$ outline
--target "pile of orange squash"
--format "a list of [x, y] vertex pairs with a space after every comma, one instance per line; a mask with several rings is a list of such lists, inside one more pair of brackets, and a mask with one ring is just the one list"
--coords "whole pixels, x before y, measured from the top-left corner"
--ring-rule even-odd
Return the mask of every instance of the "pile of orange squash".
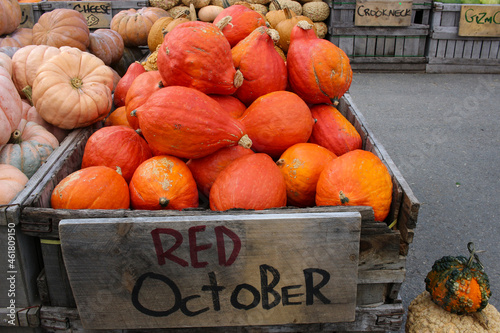
[[[57, 209], [184, 209], [200, 206], [200, 198], [206, 199], [209, 209], [221, 211], [235, 208], [256, 210], [287, 206], [308, 207], [319, 205], [367, 205], [373, 207], [376, 220], [384, 221], [388, 213], [392, 196], [392, 182], [388, 170], [376, 155], [363, 150], [360, 135], [335, 107], [352, 82], [352, 72], [347, 55], [329, 41], [318, 37], [313, 23], [296, 15], [291, 19], [286, 7], [274, 30], [264, 16], [245, 5], [237, 3], [224, 9], [210, 22], [188, 19], [170, 28], [155, 46], [155, 69], [138, 62], [131, 63], [122, 77], [118, 77], [100, 56], [89, 51], [84, 36], [73, 45], [51, 45], [47, 42], [22, 48], [12, 56], [9, 92], [15, 96], [17, 109], [21, 107], [22, 98], [26, 98], [46, 125], [64, 131], [101, 122], [105, 125], [90, 137], [83, 152], [82, 168], [62, 180], [52, 192], [51, 205]], [[126, 45], [146, 44], [154, 22], [145, 28], [148, 34], [126, 36], [119, 23], [112, 22], [112, 28]], [[2, 114], [9, 118], [18, 111], [8, 110], [2, 105]], [[15, 120], [4, 132], [11, 133], [19, 122]], [[22, 64], [27, 77], [14, 74]], [[11, 138], [5, 137], [0, 144], [5, 144]], [[38, 68], [27, 72], [30, 64]], [[72, 37], [79, 37], [76, 29]], [[126, 14], [120, 19], [126, 23]], [[160, 21], [161, 14], [154, 21]]]

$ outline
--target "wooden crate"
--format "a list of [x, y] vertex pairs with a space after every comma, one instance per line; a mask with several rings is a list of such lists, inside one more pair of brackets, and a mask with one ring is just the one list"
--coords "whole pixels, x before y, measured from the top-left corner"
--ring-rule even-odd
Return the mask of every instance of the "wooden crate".
[[433, 7], [433, 16], [429, 40], [428, 53], [428, 63], [425, 70], [429, 73], [500, 73], [500, 37], [464, 37], [458, 36], [461, 4], [442, 3], [436, 2]]
[[[365, 125], [365, 120], [347, 93], [341, 100], [338, 108], [356, 128], [362, 137], [364, 149], [372, 152], [379, 156], [389, 169], [393, 182], [393, 200], [390, 213], [385, 222], [376, 222], [371, 207], [342, 207], [282, 208], [250, 212], [254, 214], [308, 213], [327, 212], [357, 212], [361, 213], [360, 249], [357, 276], [351, 276], [357, 283], [356, 320], [351, 322], [255, 327], [250, 329], [270, 332], [275, 331], [393, 331], [401, 328], [404, 310], [398, 293], [405, 277], [406, 254], [413, 237], [413, 230], [416, 224], [420, 204], [388, 154]], [[76, 219], [143, 218], [222, 215], [227, 213], [211, 211], [205, 207], [180, 211], [87, 210], [55, 210], [50, 208], [50, 195], [56, 184], [70, 173], [79, 169], [87, 137], [80, 137], [71, 150], [54, 163], [52, 171], [35, 190], [36, 196], [21, 212], [21, 227], [24, 234], [40, 238], [45, 267], [38, 280], [40, 296], [45, 300], [40, 309], [41, 326], [47, 328], [62, 325], [67, 329], [79, 331], [81, 327], [62, 257], [59, 236], [59, 224], [61, 220]], [[237, 327], [210, 328], [210, 331], [224, 332], [241, 330]], [[233, 210], [230, 214], [249, 214], [244, 210]], [[392, 229], [387, 228], [392, 221], [397, 221]], [[200, 330], [207, 331], [206, 327]]]
[[348, 2], [332, 1], [331, 6], [331, 12], [328, 25], [328, 39], [343, 50], [349, 56], [353, 70], [364, 72], [425, 72], [426, 58], [425, 50], [430, 27], [430, 21], [431, 3], [413, 3], [411, 22], [410, 26], [404, 27], [375, 27], [355, 26], [355, 16], [356, 2]]

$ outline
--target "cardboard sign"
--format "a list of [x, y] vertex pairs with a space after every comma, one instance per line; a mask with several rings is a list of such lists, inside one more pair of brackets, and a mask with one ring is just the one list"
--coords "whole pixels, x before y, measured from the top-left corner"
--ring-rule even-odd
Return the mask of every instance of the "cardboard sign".
[[361, 215], [357, 212], [339, 213], [313, 213], [177, 216], [158, 218], [63, 220], [59, 226], [63, 258], [83, 326], [87, 329], [117, 329], [269, 325], [355, 321], [355, 315]]
[[21, 10], [22, 17], [21, 20], [19, 27], [24, 28], [32, 28], [35, 23], [33, 7], [32, 8], [32, 3], [19, 3]]
[[462, 5], [461, 8], [458, 35], [461, 36], [495, 37], [500, 37], [500, 5]]
[[82, 13], [86, 19], [88, 27], [92, 29], [103, 28], [109, 28], [113, 16], [112, 11], [111, 3], [102, 1], [92, 2], [79, 1], [77, 2], [68, 2], [67, 5], [69, 9], [72, 9]]
[[374, 0], [356, 0], [355, 21], [355, 26], [411, 26], [412, 8], [413, 0], [403, 0], [399, 1], [393, 0], [382, 1]]

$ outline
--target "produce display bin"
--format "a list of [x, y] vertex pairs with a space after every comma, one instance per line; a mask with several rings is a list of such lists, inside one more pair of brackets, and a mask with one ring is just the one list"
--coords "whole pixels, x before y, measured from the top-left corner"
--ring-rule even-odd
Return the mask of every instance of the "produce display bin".
[[[429, 40], [428, 53], [428, 63], [425, 70], [429, 73], [500, 73], [500, 37], [463, 37], [458, 35], [460, 17], [460, 13], [462, 5], [458, 4], [435, 2], [433, 6], [433, 16]], [[496, 5], [500, 11], [500, 4]]]
[[350, 59], [353, 70], [367, 72], [373, 71], [378, 72], [424, 72], [426, 64], [426, 45], [430, 27], [430, 16], [432, 6], [430, 2], [419, 3], [415, 2], [412, 5], [411, 25], [399, 27], [395, 26], [379, 27], [355, 26], [355, 16], [356, 2], [333, 1], [330, 5], [331, 9], [328, 26], [328, 39], [343, 50]]
[[[341, 100], [338, 108], [355, 127], [361, 135], [363, 142], [363, 149], [373, 152], [383, 161], [388, 168], [393, 182], [393, 198], [389, 215], [385, 222], [375, 222], [372, 207], [358, 206], [296, 208], [290, 207], [272, 209], [261, 211], [231, 210], [230, 214], [253, 214], [257, 215], [274, 214], [312, 214], [320, 212], [355, 212], [360, 215], [359, 250], [357, 273], [345, 278], [355, 281], [355, 320], [343, 322], [256, 326], [252, 329], [266, 332], [281, 331], [293, 332], [298, 331], [363, 331], [378, 332], [399, 330], [402, 326], [404, 311], [399, 292], [405, 277], [406, 256], [413, 237], [413, 230], [416, 225], [420, 204], [388, 154], [366, 126], [364, 119], [348, 93]], [[19, 210], [18, 216], [22, 234], [39, 239], [43, 267], [38, 274], [36, 286], [41, 302], [37, 309], [38, 319], [41, 327], [48, 331], [70, 330], [74, 332], [83, 331], [82, 324], [72, 291], [61, 249], [59, 226], [61, 221], [83, 219], [87, 220], [124, 218], [128, 221], [136, 219], [173, 218], [182, 218], [194, 216], [224, 216], [229, 212], [214, 212], [206, 208], [206, 201], [198, 208], [178, 211], [100, 210], [58, 210], [50, 208], [50, 195], [57, 184], [69, 174], [79, 169], [89, 132], [84, 133], [73, 140], [70, 147], [51, 165], [51, 169], [32, 191], [33, 195]], [[189, 331], [218, 332], [241, 331], [241, 326], [227, 327], [194, 328]]]

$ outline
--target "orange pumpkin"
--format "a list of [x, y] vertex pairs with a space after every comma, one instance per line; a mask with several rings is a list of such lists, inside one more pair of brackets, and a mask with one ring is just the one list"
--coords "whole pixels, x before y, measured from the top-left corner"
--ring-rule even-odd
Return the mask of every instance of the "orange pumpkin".
[[264, 16], [243, 4], [237, 4], [230, 6], [221, 11], [213, 21], [213, 25], [217, 25], [229, 42], [232, 47], [242, 40], [257, 28], [266, 25], [266, 20]]
[[167, 11], [156, 7], [144, 7], [137, 10], [133, 8], [121, 11], [114, 16], [113, 17], [110, 23], [110, 28], [118, 32], [122, 37], [125, 46], [143, 46], [147, 45], [147, 38], [152, 26], [159, 18], [170, 16]]
[[135, 79], [141, 74], [146, 72], [143, 66], [138, 62], [133, 62], [128, 68], [126, 73], [121, 78], [118, 82], [114, 91], [114, 104], [117, 108], [125, 105], [125, 101], [128, 90]]
[[292, 90], [308, 103], [312, 104], [327, 103], [338, 104], [338, 101], [349, 88], [352, 80], [352, 71], [349, 60], [345, 52], [329, 41], [317, 37], [313, 30], [313, 25], [306, 22], [300, 22], [293, 29], [291, 35], [290, 48], [287, 54], [287, 63], [289, 82]]
[[165, 16], [167, 17], [162, 17], [156, 20], [153, 24], [148, 34], [147, 44], [150, 52], [156, 51], [157, 47], [162, 44], [166, 31], [163, 30], [168, 26], [168, 24], [175, 19], [169, 16]]
[[190, 170], [198, 186], [199, 191], [208, 198], [213, 183], [222, 170], [233, 161], [240, 157], [255, 153], [250, 149], [238, 145], [229, 147], [222, 148], [211, 154], [205, 157], [197, 159], [191, 159], [186, 163]]
[[17, 127], [21, 119], [22, 103], [21, 99], [12, 80], [9, 72], [4, 67], [0, 67], [0, 146], [6, 144], [10, 139], [11, 134]]
[[0, 164], [0, 205], [7, 205], [16, 197], [19, 192], [23, 190], [29, 179], [24, 173], [17, 168], [9, 164]]
[[145, 161], [138, 167], [131, 180], [130, 185], [130, 191], [132, 207], [134, 209], [161, 210], [161, 209], [180, 210], [187, 208], [198, 207], [198, 192], [196, 183], [189, 169], [183, 161], [173, 156], [155, 156]]
[[312, 115], [316, 121], [313, 127], [312, 133], [309, 142], [315, 143], [328, 149], [339, 156], [349, 151], [362, 148], [362, 140], [360, 135], [352, 124], [334, 107], [330, 105], [322, 104], [311, 107], [311, 111]]
[[223, 211], [234, 208], [260, 210], [278, 207], [282, 207], [286, 205], [286, 184], [279, 168], [268, 154], [257, 153], [240, 157], [231, 163], [224, 169], [220, 173], [212, 186], [209, 199], [210, 203], [210, 209], [218, 211]]
[[33, 43], [37, 45], [47, 45], [57, 47], [68, 46], [77, 48], [84, 52], [87, 49], [90, 43], [90, 32], [85, 18], [82, 13], [72, 9], [59, 8], [42, 14], [37, 23], [34, 24], [33, 29]]
[[21, 21], [22, 17], [21, 9], [19, 4], [17, 0], [0, 0], [0, 36], [3, 35], [12, 33], [13, 31], [17, 29]]
[[285, 6], [283, 9], [285, 15], [285, 19], [279, 22], [274, 28], [279, 32], [280, 38], [277, 44], [286, 54], [289, 49], [291, 41], [291, 37], [293, 29], [299, 21], [305, 21], [311, 24], [314, 31], [314, 35], [316, 35], [316, 29], [314, 25], [312, 20], [305, 16], [301, 15], [293, 15], [291, 10]]
[[124, 47], [124, 43], [121, 35], [117, 32], [111, 29], [98, 29], [90, 33], [89, 37], [90, 39], [90, 43], [88, 49], [91, 53], [95, 55], [102, 60], [108, 66], [119, 61], [123, 55]]
[[146, 160], [152, 157], [152, 153], [146, 141], [140, 136], [133, 129], [122, 126], [108, 126], [98, 130], [90, 136], [85, 146], [82, 161], [82, 168], [86, 168], [90, 166], [104, 165], [114, 169], [123, 176], [128, 183], [137, 167]]
[[0, 38], [0, 47], [18, 47], [20, 48], [29, 45], [33, 44], [33, 30], [30, 28], [18, 28], [11, 33]]
[[78, 170], [64, 178], [54, 189], [51, 196], [51, 207], [55, 209], [128, 209], [130, 205], [130, 197], [128, 185], [123, 177], [114, 170], [105, 166], [94, 166]]
[[245, 104], [249, 105], [259, 97], [266, 94], [274, 91], [285, 90], [287, 86], [287, 69], [283, 58], [276, 52], [274, 43], [279, 37], [278, 33], [274, 30], [263, 27], [259, 27], [238, 43], [232, 49], [232, 56], [235, 67], [243, 73], [243, 82], [234, 95]]
[[132, 112], [147, 101], [150, 96], [155, 92], [163, 88], [160, 72], [156, 71], [149, 71], [140, 74], [135, 78], [127, 91], [125, 99], [125, 111], [127, 119], [131, 127], [136, 130], [139, 129], [139, 125], [137, 117], [131, 115]]
[[235, 97], [231, 95], [209, 95], [212, 99], [216, 100], [229, 115], [234, 118], [237, 119], [245, 112], [246, 108], [245, 104], [243, 104], [240, 100]]
[[316, 185], [320, 174], [328, 163], [332, 160], [337, 157], [334, 153], [325, 148], [315, 144], [309, 143], [299, 143], [290, 147], [282, 154], [277, 162], [285, 180], [287, 188], [287, 205], [302, 207], [315, 206]]
[[138, 118], [140, 128], [142, 133], [154, 152], [188, 159], [204, 157], [224, 147], [240, 144], [249, 148], [250, 143], [248, 138], [245, 134], [241, 123], [226, 113], [218, 103], [205, 94], [195, 89], [179, 86], [169, 86], [154, 92], [147, 101], [133, 112]]
[[276, 91], [260, 97], [253, 102], [247, 109], [240, 119], [239, 118], [252, 142], [252, 147], [255, 151], [269, 154], [272, 158], [277, 158], [288, 148], [296, 143], [307, 142], [311, 134], [314, 122], [314, 120], [306, 103], [295, 94], [287, 91]]
[[117, 108], [109, 114], [105, 121], [104, 125], [107, 126], [124, 126], [130, 128], [132, 128], [129, 123], [126, 114], [126, 110], [125, 105], [121, 107]]
[[[270, 27], [274, 29], [278, 24], [279, 23], [284, 20], [287, 19], [285, 12], [279, 2], [275, 0], [271, 0], [272, 4], [274, 5], [274, 9], [272, 10], [270, 9], [266, 14], [266, 19], [270, 25]], [[289, 14], [293, 17], [297, 16], [293, 10], [289, 9]]]
[[179, 25], [167, 34], [158, 51], [157, 66], [165, 86], [184, 86], [196, 89], [207, 94], [213, 94], [232, 95], [242, 83], [242, 74], [235, 69], [231, 55], [231, 49], [227, 40], [217, 27], [210, 23], [196, 21], [183, 23]]
[[316, 194], [316, 204], [319, 206], [329, 205], [334, 206], [342, 205], [349, 206], [372, 206], [377, 221], [384, 221], [389, 212], [392, 199], [392, 188], [393, 186], [391, 176], [387, 168], [379, 158], [374, 154], [370, 152], [362, 150], [354, 150], [340, 156], [328, 163], [320, 175], [317, 185]]
[[105, 118], [111, 110], [112, 105], [113, 73], [99, 58], [87, 52], [82, 52], [75, 48], [68, 48], [44, 63], [40, 68], [33, 83], [33, 92], [32, 96], [33, 104], [44, 120], [53, 125], [66, 129], [71, 129], [90, 125]]

